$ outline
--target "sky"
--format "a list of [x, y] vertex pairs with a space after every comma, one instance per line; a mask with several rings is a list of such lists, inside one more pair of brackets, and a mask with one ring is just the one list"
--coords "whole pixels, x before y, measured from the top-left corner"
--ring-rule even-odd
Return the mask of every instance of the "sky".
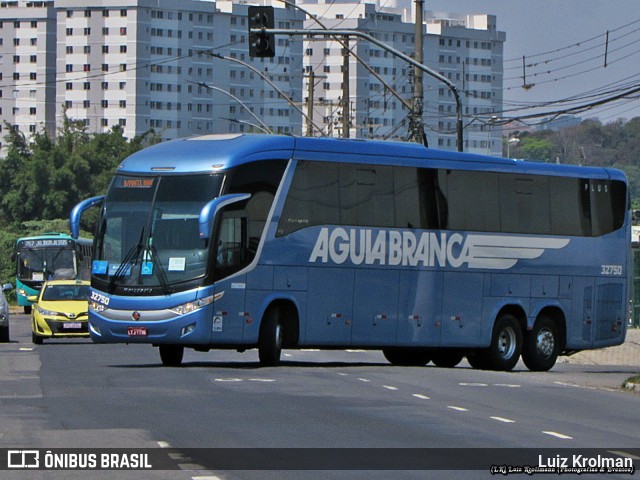
[[[640, 88], [640, 1], [636, 0], [424, 0], [426, 10], [464, 14], [481, 13], [496, 15], [498, 30], [507, 33], [504, 49], [504, 117], [554, 111], [608, 99], [630, 89]], [[640, 116], [640, 92], [633, 98], [605, 104], [575, 115], [585, 118], [597, 118], [604, 123]], [[531, 87], [523, 88], [522, 56], [525, 60], [526, 83]], [[544, 105], [536, 110], [530, 106], [565, 99], [573, 100]], [[609, 36], [605, 67], [606, 32]], [[403, 5], [412, 0], [398, 0]], [[526, 121], [533, 124], [540, 119]]]

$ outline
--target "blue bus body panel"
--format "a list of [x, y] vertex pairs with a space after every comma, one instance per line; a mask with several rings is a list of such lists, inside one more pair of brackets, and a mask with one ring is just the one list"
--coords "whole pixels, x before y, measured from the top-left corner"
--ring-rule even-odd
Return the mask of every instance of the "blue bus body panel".
[[[383, 346], [485, 347], [490, 344], [493, 321], [503, 308], [520, 308], [527, 313], [526, 328], [531, 328], [539, 314], [552, 308], [565, 314], [567, 326], [566, 349], [591, 348], [623, 342], [626, 325], [625, 300], [628, 296], [630, 223], [628, 217], [624, 228], [600, 237], [578, 237], [447, 231], [408, 230], [328, 225], [307, 227], [277, 238], [276, 232], [286, 195], [281, 195], [275, 200], [256, 261], [245, 269], [209, 287], [163, 297], [117, 297], [95, 292], [109, 297], [109, 308], [124, 312], [122, 320], [110, 321], [90, 310], [93, 340], [105, 342], [134, 342], [216, 346], [256, 346], [263, 314], [272, 302], [286, 300], [294, 304], [300, 316], [299, 346]], [[344, 162], [522, 173], [626, 181], [624, 174], [617, 170], [540, 163], [429, 149], [410, 143], [288, 137], [264, 135], [207, 136], [165, 142], [138, 152], [123, 161], [117, 172], [131, 174], [183, 174], [222, 171], [255, 160], [304, 160]], [[392, 236], [411, 236], [417, 244], [431, 245], [431, 256], [414, 257], [415, 265], [390, 264], [389, 242]], [[146, 311], [164, 310], [213, 294], [216, 299], [211, 305], [172, 320], [145, 321]], [[339, 239], [327, 247], [349, 250], [347, 257], [336, 262], [330, 251], [313, 254], [322, 235]], [[494, 262], [483, 263], [471, 253], [480, 240], [483, 249], [492, 249], [488, 259], [514, 263], [508, 267], [496, 267]], [[381, 251], [370, 251], [372, 262], [362, 258], [361, 246], [382, 245], [386, 245], [384, 261], [380, 260]], [[128, 327], [146, 326], [149, 336], [138, 338], [127, 335]], [[613, 277], [604, 270], [612, 263], [623, 266], [624, 272]], [[286, 194], [295, 168], [288, 169], [280, 189]], [[139, 321], [129, 317], [136, 311], [142, 315]], [[503, 252], [520, 252], [513, 258]], [[434, 252], [444, 252], [440, 261]]]

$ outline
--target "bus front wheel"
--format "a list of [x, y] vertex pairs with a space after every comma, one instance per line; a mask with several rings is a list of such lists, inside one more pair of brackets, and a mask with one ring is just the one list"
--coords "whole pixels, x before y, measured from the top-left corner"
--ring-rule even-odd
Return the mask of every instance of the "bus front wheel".
[[521, 328], [517, 318], [509, 314], [505, 314], [498, 318], [494, 326], [490, 347], [480, 354], [484, 356], [481, 362], [485, 364], [490, 370], [505, 371], [511, 371], [518, 362], [522, 348], [523, 337]]
[[258, 353], [261, 366], [275, 366], [279, 365], [283, 341], [283, 330], [280, 318], [280, 310], [277, 308], [271, 308], [267, 313], [264, 318], [261, 325], [258, 343]]
[[159, 347], [160, 357], [163, 365], [171, 367], [177, 367], [181, 365], [183, 359], [184, 351], [184, 347], [177, 345], [160, 345]]
[[396, 347], [398, 348], [386, 348], [382, 350], [384, 356], [393, 366], [426, 366], [431, 360], [429, 351], [424, 349], [406, 348]]
[[523, 361], [529, 370], [534, 371], [548, 371], [555, 365], [559, 352], [560, 345], [557, 325], [548, 317], [541, 317], [535, 323], [533, 328], [525, 337], [522, 354]]

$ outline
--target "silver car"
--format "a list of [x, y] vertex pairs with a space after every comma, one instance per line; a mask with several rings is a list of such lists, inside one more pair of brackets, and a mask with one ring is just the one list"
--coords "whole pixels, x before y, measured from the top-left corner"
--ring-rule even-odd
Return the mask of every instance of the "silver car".
[[2, 294], [0, 294], [0, 342], [9, 342], [10, 338], [9, 331], [9, 306], [7, 301], [4, 295], [4, 292], [12, 289], [12, 284], [4, 284], [2, 287]]

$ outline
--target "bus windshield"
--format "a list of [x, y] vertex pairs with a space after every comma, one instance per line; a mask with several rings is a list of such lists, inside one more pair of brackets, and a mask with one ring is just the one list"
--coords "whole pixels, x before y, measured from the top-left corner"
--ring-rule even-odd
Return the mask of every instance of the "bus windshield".
[[207, 241], [199, 238], [198, 225], [199, 213], [206, 203], [219, 195], [223, 176], [210, 174], [182, 176], [150, 176], [144, 177], [119, 175], [115, 177], [103, 205], [103, 217], [97, 233], [96, 252], [92, 267], [92, 276], [109, 281], [111, 286], [159, 287], [166, 289], [169, 285], [189, 281], [205, 275], [208, 261]]
[[23, 280], [33, 280], [42, 281], [52, 278], [71, 279], [76, 277], [76, 268], [74, 251], [71, 244], [67, 247], [56, 247], [50, 248], [20, 246], [18, 250], [20, 260], [17, 266], [17, 278]]

